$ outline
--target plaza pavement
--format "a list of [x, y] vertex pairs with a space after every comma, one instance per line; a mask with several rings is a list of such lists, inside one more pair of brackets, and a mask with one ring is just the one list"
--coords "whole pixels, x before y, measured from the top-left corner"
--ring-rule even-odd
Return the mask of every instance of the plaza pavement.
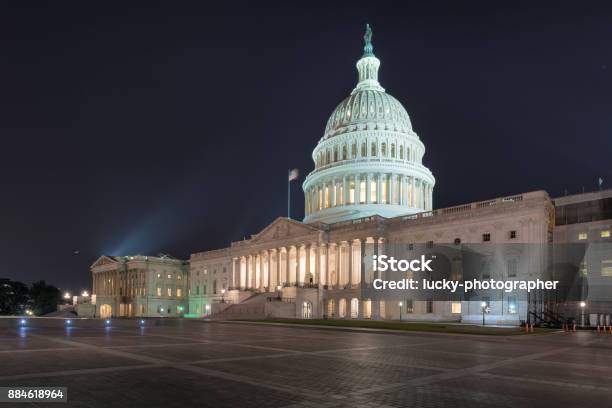
[[257, 324], [169, 320], [163, 321], [147, 320], [143, 328], [134, 320], [114, 321], [106, 328], [100, 323], [76, 321], [68, 328], [59, 320], [43, 325], [33, 322], [24, 328], [8, 325], [0, 328], [0, 386], [64, 386], [68, 388], [67, 404], [29, 403], [0, 403], [0, 407], [55, 406], [80, 407], [260, 407], [486, 407], [604, 407], [612, 403], [612, 335], [586, 332], [515, 336], [476, 336], [416, 333], [387, 333]]

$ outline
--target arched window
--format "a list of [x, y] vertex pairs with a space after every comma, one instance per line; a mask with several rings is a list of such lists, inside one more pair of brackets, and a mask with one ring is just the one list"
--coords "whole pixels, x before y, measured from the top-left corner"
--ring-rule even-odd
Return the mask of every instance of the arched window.
[[381, 156], [385, 157], [387, 154], [386, 148], [386, 144], [384, 141], [381, 145]]
[[335, 317], [335, 303], [334, 299], [329, 299], [327, 302], [327, 316], [328, 318], [332, 318]]
[[371, 147], [371, 156], [375, 157], [377, 156], [377, 152], [376, 143], [374, 142], [372, 142]]
[[347, 147], [345, 144], [343, 147], [342, 156], [342, 160], [346, 160], [348, 156]]
[[346, 311], [347, 303], [345, 298], [341, 298], [339, 302], [339, 314], [338, 312], [339, 318], [345, 318], [346, 316]]
[[308, 301], [304, 301], [302, 305], [302, 317], [305, 319], [311, 319], [312, 317], [312, 303]]
[[363, 142], [361, 146], [361, 157], [366, 157], [367, 155], [367, 146], [365, 142]]
[[338, 161], [338, 148], [336, 147], [334, 147], [333, 157], [333, 161], [336, 162]]
[[394, 158], [396, 157], [396, 153], [395, 144], [392, 144], [391, 147], [391, 157]]
[[400, 146], [400, 160], [403, 160], [404, 158], [404, 150], [403, 146]]
[[326, 158], [325, 165], [329, 164], [330, 162], [330, 152], [328, 149], [326, 153]]
[[355, 143], [352, 144], [351, 153], [351, 158], [355, 159], [357, 156], [357, 144]]
[[358, 318], [359, 314], [359, 300], [356, 298], [352, 298], [351, 301], [351, 318], [354, 319]]
[[411, 160], [411, 151], [410, 147], [407, 147], [407, 154], [406, 152], [407, 158], [410, 162]]

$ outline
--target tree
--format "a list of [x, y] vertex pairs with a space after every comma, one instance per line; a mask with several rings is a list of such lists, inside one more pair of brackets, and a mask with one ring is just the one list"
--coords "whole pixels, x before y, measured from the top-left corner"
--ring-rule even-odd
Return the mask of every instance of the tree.
[[30, 294], [33, 305], [33, 310], [36, 315], [42, 315], [53, 312], [57, 310], [57, 306], [61, 301], [61, 294], [59, 289], [51, 285], [47, 285], [45, 281], [41, 280], [42, 281], [33, 282], [30, 290]]
[[28, 288], [26, 284], [16, 281], [12, 281], [8, 279], [0, 279], [0, 315], [12, 315], [24, 313], [28, 302]]

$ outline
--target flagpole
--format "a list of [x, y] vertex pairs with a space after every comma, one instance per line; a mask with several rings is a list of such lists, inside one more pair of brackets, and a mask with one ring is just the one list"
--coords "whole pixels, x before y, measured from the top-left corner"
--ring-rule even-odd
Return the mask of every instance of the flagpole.
[[[290, 220], [290, 192], [291, 180], [289, 176], [288, 178], [288, 198], [287, 202], [288, 206], [288, 217]], [[290, 175], [291, 171], [289, 169], [288, 176]]]

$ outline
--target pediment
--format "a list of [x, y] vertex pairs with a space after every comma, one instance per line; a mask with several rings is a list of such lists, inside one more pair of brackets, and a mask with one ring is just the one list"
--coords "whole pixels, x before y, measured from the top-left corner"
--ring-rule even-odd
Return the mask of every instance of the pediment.
[[291, 219], [279, 217], [273, 222], [261, 231], [260, 233], [253, 235], [252, 240], [254, 242], [261, 242], [272, 241], [280, 239], [292, 238], [311, 235], [319, 232], [319, 229], [313, 227]]
[[93, 268], [110, 264], [116, 264], [119, 262], [118, 261], [109, 256], [103, 255], [102, 255], [92, 264], [90, 268]]

